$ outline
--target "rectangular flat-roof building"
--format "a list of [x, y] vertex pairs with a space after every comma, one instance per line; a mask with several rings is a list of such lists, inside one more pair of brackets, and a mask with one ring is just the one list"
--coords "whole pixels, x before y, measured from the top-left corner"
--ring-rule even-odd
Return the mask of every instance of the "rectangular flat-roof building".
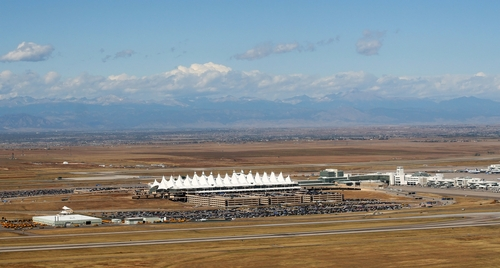
[[212, 195], [206, 194], [202, 195], [190, 194], [186, 194], [187, 202], [198, 206], [227, 207], [253, 206], [268, 205], [274, 205], [287, 203], [294, 204], [308, 203], [313, 202], [324, 201], [339, 202], [343, 201], [343, 194], [339, 192], [329, 192], [321, 193], [320, 192], [313, 194], [303, 194], [299, 193], [287, 194], [278, 193], [268, 194], [255, 193], [251, 195], [238, 194], [226, 195]]
[[131, 225], [140, 223], [144, 223], [144, 218], [142, 217], [133, 217], [129, 218], [125, 218], [124, 220], [124, 224], [129, 224]]
[[71, 214], [67, 215], [61, 214], [62, 215], [40, 216], [35, 216], [31, 219], [35, 222], [52, 226], [65, 226], [78, 224], [79, 225], [87, 225], [102, 224], [102, 219], [94, 217], [84, 215], [76, 214]]

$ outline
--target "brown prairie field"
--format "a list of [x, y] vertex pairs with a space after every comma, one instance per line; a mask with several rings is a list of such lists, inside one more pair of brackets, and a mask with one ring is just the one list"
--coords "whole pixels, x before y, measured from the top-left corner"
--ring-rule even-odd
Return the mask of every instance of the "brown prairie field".
[[[40, 148], [11, 148], [0, 151], [0, 191], [48, 188], [66, 188], [147, 183], [163, 175], [182, 175], [205, 172], [222, 173], [243, 170], [257, 172], [282, 172], [296, 179], [314, 178], [324, 168], [337, 168], [349, 173], [363, 173], [395, 170], [397, 166], [404, 166], [406, 170], [434, 171], [482, 167], [500, 162], [500, 143], [499, 139], [459, 140], [452, 142], [426, 142], [404, 139], [385, 140], [307, 141], [228, 143], [170, 144], [152, 143], [128, 145], [107, 145]], [[130, 267], [139, 266], [164, 267], [410, 267], [498, 267], [500, 248], [500, 225], [471, 227], [372, 233], [362, 233], [284, 238], [116, 247], [0, 253], [0, 267]], [[5, 245], [27, 245], [62, 243], [90, 243], [106, 241], [131, 241], [135, 240], [290, 232], [375, 227], [374, 223], [322, 223], [301, 227], [238, 228], [258, 224], [298, 222], [314, 220], [328, 222], [349, 219], [366, 219], [375, 217], [361, 213], [333, 215], [295, 216], [280, 218], [241, 219], [225, 223], [185, 223], [166, 225], [112, 226], [11, 231], [0, 228], [0, 248]], [[59, 196], [41, 196], [12, 199], [10, 203], [0, 203], [0, 216], [7, 218], [29, 218], [34, 215], [55, 214], [66, 204], [79, 213], [91, 215], [120, 210], [184, 210], [197, 209], [187, 204], [157, 199], [132, 200], [131, 193], [122, 192], [107, 194], [70, 194]], [[468, 212], [488, 212], [500, 210], [500, 205], [492, 199], [475, 197], [456, 197], [455, 204], [443, 207], [417, 208], [385, 213], [378, 218], [395, 218], [414, 215], [432, 215]], [[364, 189], [360, 191], [344, 191], [345, 198], [372, 198], [408, 203], [413, 201], [404, 196], [390, 195], [383, 192]], [[201, 226], [240, 226], [228, 231], [202, 231], [189, 229]], [[409, 225], [419, 223], [402, 219], [397, 221], [382, 222], [378, 225]], [[110, 234], [103, 235], [51, 238], [50, 235], [105, 233]], [[154, 233], [134, 233], [155, 229]], [[180, 229], [174, 233], [168, 229]]]
[[[348, 171], [365, 171], [394, 170], [396, 165], [403, 165], [410, 168], [444, 168], [448, 167], [488, 165], [500, 161], [500, 141], [496, 139], [483, 139], [478, 141], [436, 142], [416, 142], [419, 140], [392, 139], [390, 140], [363, 140], [303, 141], [235, 143], [166, 144], [157, 144], [81, 146], [19, 149], [5, 149], [0, 152], [0, 161], [1, 179], [30, 178], [41, 178], [45, 176], [62, 175], [78, 171], [134, 171], [139, 174], [160, 174], [165, 172], [190, 171], [195, 169], [231, 171], [235, 169], [250, 169], [263, 170], [275, 168], [292, 172], [316, 172], [325, 167], [334, 167]], [[167, 165], [166, 169], [134, 169], [126, 168], [141, 165], [161, 164]], [[98, 164], [105, 164], [108, 168], [99, 168]], [[62, 165], [65, 160], [69, 165]]]

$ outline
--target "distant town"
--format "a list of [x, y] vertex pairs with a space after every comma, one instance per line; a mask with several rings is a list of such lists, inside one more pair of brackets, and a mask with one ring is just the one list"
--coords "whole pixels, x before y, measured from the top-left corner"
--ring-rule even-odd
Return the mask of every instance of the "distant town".
[[0, 148], [6, 149], [13, 148], [36, 148], [53, 149], [58, 146], [85, 146], [123, 144], [182, 144], [211, 142], [232, 143], [261, 142], [293, 141], [329, 140], [338, 141], [361, 140], [384, 140], [401, 138], [410, 139], [415, 139], [415, 142], [476, 142], [486, 138], [500, 138], [500, 125], [418, 125], [414, 126], [375, 126], [353, 127], [323, 128], [281, 128], [201, 129], [192, 129], [169, 131], [126, 130], [116, 131], [93, 131], [89, 132], [71, 131], [23, 132], [0, 132]]

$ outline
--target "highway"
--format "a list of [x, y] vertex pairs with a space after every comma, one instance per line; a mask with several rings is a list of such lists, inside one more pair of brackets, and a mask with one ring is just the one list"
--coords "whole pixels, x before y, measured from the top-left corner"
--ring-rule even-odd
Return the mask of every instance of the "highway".
[[[308, 231], [291, 233], [289, 232], [281, 232], [266, 234], [260, 234], [225, 236], [199, 237], [175, 239], [163, 239], [109, 242], [69, 244], [55, 244], [24, 246], [0, 246], [0, 253], [13, 252], [22, 252], [73, 249], [119, 247], [149, 245], [214, 242], [240, 240], [269, 239], [314, 236], [340, 235], [366, 233], [389, 232], [451, 228], [471, 227], [500, 225], [500, 212], [486, 212], [482, 213], [466, 213], [442, 215], [418, 216], [395, 218], [350, 220], [332, 221], [317, 221], [294, 223], [262, 224], [238, 226], [210, 227], [187, 228], [154, 230], [134, 231], [137, 232], [163, 232], [190, 231], [218, 229], [251, 228], [256, 230], [260, 227], [274, 227], [299, 225], [328, 224], [356, 222], [395, 221], [423, 219], [429, 219], [448, 218], [451, 220], [444, 222], [405, 224], [381, 227], [371, 227], [336, 230]], [[102, 233], [80, 234], [76, 234], [80, 236], [105, 235], [114, 235], [122, 233], [130, 234], [135, 232], [100, 232]], [[50, 235], [46, 237], [76, 236], [74, 234], [65, 234], [63, 235]], [[45, 236], [23, 236], [22, 239], [39, 238]], [[5, 239], [13, 239], [13, 237], [2, 238]]]

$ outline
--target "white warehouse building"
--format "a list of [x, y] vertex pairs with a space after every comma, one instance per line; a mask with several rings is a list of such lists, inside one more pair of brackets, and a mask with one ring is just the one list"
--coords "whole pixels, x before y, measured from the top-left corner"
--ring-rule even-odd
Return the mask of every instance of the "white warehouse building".
[[94, 217], [83, 215], [77, 214], [73, 214], [73, 210], [65, 206], [64, 206], [62, 211], [58, 215], [44, 216], [35, 216], [31, 219], [35, 222], [51, 226], [61, 226], [63, 227], [73, 225], [89, 225], [102, 224], [102, 219]]

